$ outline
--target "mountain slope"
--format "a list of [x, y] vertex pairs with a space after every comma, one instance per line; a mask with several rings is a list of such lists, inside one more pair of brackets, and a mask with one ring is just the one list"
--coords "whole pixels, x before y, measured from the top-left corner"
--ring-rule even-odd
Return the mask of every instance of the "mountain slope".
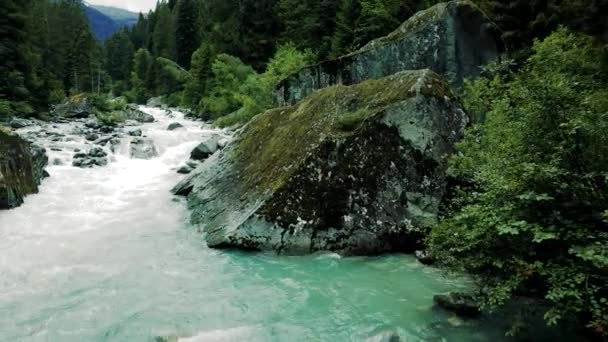
[[105, 41], [110, 36], [124, 26], [132, 26], [138, 21], [138, 14], [129, 11], [111, 7], [93, 5], [85, 7], [85, 12], [89, 20], [92, 29], [97, 39], [101, 41]]
[[123, 25], [131, 26], [137, 23], [138, 17], [138, 13], [133, 12], [123, 9], [112, 7], [96, 5], [90, 5], [88, 6], [98, 11], [108, 17], [114, 20], [118, 24], [122, 26]]

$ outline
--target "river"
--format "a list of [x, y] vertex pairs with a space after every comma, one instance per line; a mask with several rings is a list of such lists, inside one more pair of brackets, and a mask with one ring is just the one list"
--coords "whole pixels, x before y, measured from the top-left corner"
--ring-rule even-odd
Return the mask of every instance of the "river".
[[[176, 111], [171, 115], [160, 109], [142, 108], [156, 117], [156, 122], [142, 125], [143, 133], [155, 141], [160, 156], [150, 160], [131, 159], [128, 154], [128, 137], [123, 137], [123, 146], [111, 156], [109, 166], [90, 169], [69, 167], [74, 148], [85, 148], [84, 138], [75, 135], [69, 139], [40, 138], [39, 142], [49, 149], [50, 160], [65, 165], [50, 165], [47, 170], [52, 176], [43, 182], [39, 194], [27, 197], [23, 207], [0, 213], [0, 341], [153, 341], [156, 336], [166, 336], [186, 342], [204, 341], [380, 341], [395, 331], [403, 341], [504, 341], [503, 333], [487, 321], [465, 321], [432, 307], [432, 296], [437, 293], [467, 287], [466, 282], [420, 264], [413, 257], [400, 255], [371, 258], [343, 258], [333, 254], [293, 257], [212, 250], [206, 246], [200, 234], [189, 226], [185, 201], [174, 198], [169, 191], [182, 177], [174, 171], [203, 137], [218, 130], [186, 118]], [[49, 129], [65, 133], [73, 130], [73, 123], [63, 123]], [[165, 129], [172, 122], [181, 122], [186, 127], [173, 131]]]

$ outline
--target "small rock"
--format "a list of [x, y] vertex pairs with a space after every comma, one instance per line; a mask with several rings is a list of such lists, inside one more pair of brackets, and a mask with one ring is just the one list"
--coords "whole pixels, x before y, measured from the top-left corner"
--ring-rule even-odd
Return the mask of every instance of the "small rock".
[[138, 137], [141, 137], [143, 134], [141, 129], [134, 129], [136, 130], [131, 130], [126, 133], [130, 136]]
[[107, 137], [102, 137], [93, 142], [95, 143], [93, 144], [100, 145], [104, 145], [108, 143], [109, 141], [113, 139], [113, 137], [111, 136], [105, 136]]
[[466, 294], [453, 292], [446, 295], [435, 295], [432, 300], [440, 307], [446, 310], [453, 312], [459, 316], [468, 317], [476, 317], [480, 315], [480, 309], [478, 304], [472, 296]]
[[399, 342], [402, 340], [401, 339], [398, 332], [393, 330], [388, 330], [374, 336], [367, 339], [366, 338], [366, 342]]
[[61, 159], [57, 158], [55, 158], [52, 163], [52, 165], [58, 166], [63, 165], [63, 161]]
[[17, 118], [13, 118], [10, 123], [10, 127], [17, 129], [23, 128], [28, 126], [32, 124], [31, 123], [29, 120]]
[[179, 128], [183, 128], [183, 126], [182, 124], [178, 122], [173, 122], [175, 123], [171, 123], [168, 127], [167, 130], [171, 131]]
[[218, 140], [217, 145], [219, 149], [223, 149], [224, 148], [229, 144], [230, 140], [225, 138], [223, 138]]
[[417, 250], [419, 251], [415, 251], [415, 256], [419, 262], [425, 265], [432, 265], [435, 261], [435, 259], [427, 251], [423, 250]]
[[182, 165], [184, 166], [179, 167], [177, 171], [177, 173], [182, 174], [188, 174], [192, 172], [193, 170], [194, 169], [187, 165]]
[[94, 141], [98, 139], [100, 137], [97, 134], [93, 133], [88, 133], [85, 137], [86, 140], [89, 141]]
[[198, 161], [190, 160], [188, 161], [186, 161], [186, 165], [193, 169], [197, 168], [200, 164]]
[[99, 131], [103, 133], [112, 133], [114, 130], [114, 128], [110, 126], [104, 126], [100, 128]]
[[158, 155], [156, 148], [153, 141], [149, 139], [136, 138], [131, 142], [130, 149], [130, 154], [132, 158], [141, 159], [152, 159]]
[[98, 147], [93, 147], [89, 152], [89, 154], [88, 155], [92, 157], [103, 157], [107, 156], [107, 154], [102, 148]]
[[89, 128], [96, 129], [100, 128], [101, 126], [100, 122], [98, 120], [94, 119], [93, 120], [89, 120], [85, 122], [85, 126]]
[[206, 140], [199, 144], [191, 153], [191, 159], [201, 161], [206, 159], [213, 154], [218, 150], [218, 146], [219, 136], [217, 135], [213, 135]]

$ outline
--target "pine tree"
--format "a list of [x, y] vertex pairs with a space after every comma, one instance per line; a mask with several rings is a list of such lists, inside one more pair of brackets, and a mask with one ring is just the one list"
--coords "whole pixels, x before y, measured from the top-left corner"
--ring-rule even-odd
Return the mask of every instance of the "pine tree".
[[333, 36], [330, 57], [336, 58], [354, 50], [355, 30], [356, 24], [361, 12], [360, 4], [359, 0], [342, 0], [339, 10], [336, 17], [336, 28]]
[[152, 43], [155, 56], [163, 57], [171, 60], [175, 60], [175, 39], [173, 18], [169, 7], [166, 3], [162, 2], [157, 5], [155, 17], [155, 24], [153, 34], [153, 39]]
[[203, 44], [200, 48], [196, 50], [192, 56], [190, 74], [189, 79], [185, 86], [183, 101], [186, 106], [194, 107], [198, 106], [202, 97], [207, 95], [209, 83], [213, 75], [211, 67], [213, 62], [214, 56], [211, 47], [207, 44]]
[[179, 65], [186, 69], [190, 69], [190, 63], [193, 52], [195, 51], [200, 44], [199, 31], [197, 26], [198, 12], [197, 6], [194, 0], [179, 0], [176, 6], [175, 36], [176, 48], [176, 60]]

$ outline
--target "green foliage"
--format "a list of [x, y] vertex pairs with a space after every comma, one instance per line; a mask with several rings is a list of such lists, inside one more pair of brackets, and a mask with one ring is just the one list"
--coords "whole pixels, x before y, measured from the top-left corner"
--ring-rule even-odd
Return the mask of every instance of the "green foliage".
[[188, 81], [189, 73], [173, 61], [162, 57], [158, 57], [155, 63], [158, 67], [157, 82], [157, 92], [161, 94], [171, 94], [183, 90], [184, 84]]
[[103, 123], [104, 125], [111, 126], [115, 126], [119, 123], [126, 121], [126, 117], [124, 113], [125, 112], [118, 111], [115, 111], [111, 112], [98, 112], [96, 115], [97, 119]]
[[0, 121], [2, 121], [2, 119], [6, 119], [14, 116], [14, 112], [10, 101], [4, 99], [0, 99]]
[[215, 119], [228, 115], [230, 116], [222, 119], [218, 124], [225, 125], [231, 125], [238, 122], [245, 122], [255, 115], [272, 107], [272, 91], [279, 81], [312, 61], [315, 57], [310, 50], [303, 52], [298, 51], [293, 44], [285, 44], [280, 47], [268, 64], [267, 69], [263, 74], [258, 74], [250, 67], [242, 63], [238, 58], [226, 55], [219, 55], [212, 67], [213, 77], [210, 95], [205, 97], [201, 101], [201, 106], [203, 110], [210, 118]]
[[145, 49], [139, 49], [134, 56], [133, 69], [130, 81], [131, 85], [131, 89], [128, 95], [129, 95], [132, 101], [142, 104], [146, 102], [152, 92], [152, 87], [148, 82], [148, 77], [153, 61], [151, 54]]
[[209, 44], [204, 44], [192, 54], [191, 67], [188, 80], [185, 86], [183, 100], [183, 104], [188, 107], [197, 108], [200, 100], [205, 94], [207, 94], [212, 75], [211, 65], [214, 58], [214, 55]]
[[198, 25], [198, 8], [195, 0], [181, 0], [177, 2], [176, 11], [177, 13], [175, 23], [176, 57], [176, 62], [185, 69], [190, 69], [191, 56], [200, 44]]
[[486, 307], [491, 309], [503, 305], [513, 296], [525, 294], [542, 298], [551, 306], [544, 316], [550, 325], [568, 319], [575, 319], [600, 336], [608, 336], [608, 272], [608, 226], [605, 215], [608, 205], [608, 114], [608, 74], [601, 64], [603, 53], [593, 45], [593, 38], [560, 29], [545, 40], [534, 44], [533, 53], [524, 68], [515, 74], [503, 78], [483, 79], [468, 84], [465, 102], [469, 110], [479, 115], [485, 114], [485, 120], [468, 130], [464, 141], [458, 146], [459, 154], [451, 160], [450, 174], [471, 185], [459, 189], [447, 215], [432, 232], [428, 241], [433, 253], [449, 265], [463, 268], [477, 277]]

